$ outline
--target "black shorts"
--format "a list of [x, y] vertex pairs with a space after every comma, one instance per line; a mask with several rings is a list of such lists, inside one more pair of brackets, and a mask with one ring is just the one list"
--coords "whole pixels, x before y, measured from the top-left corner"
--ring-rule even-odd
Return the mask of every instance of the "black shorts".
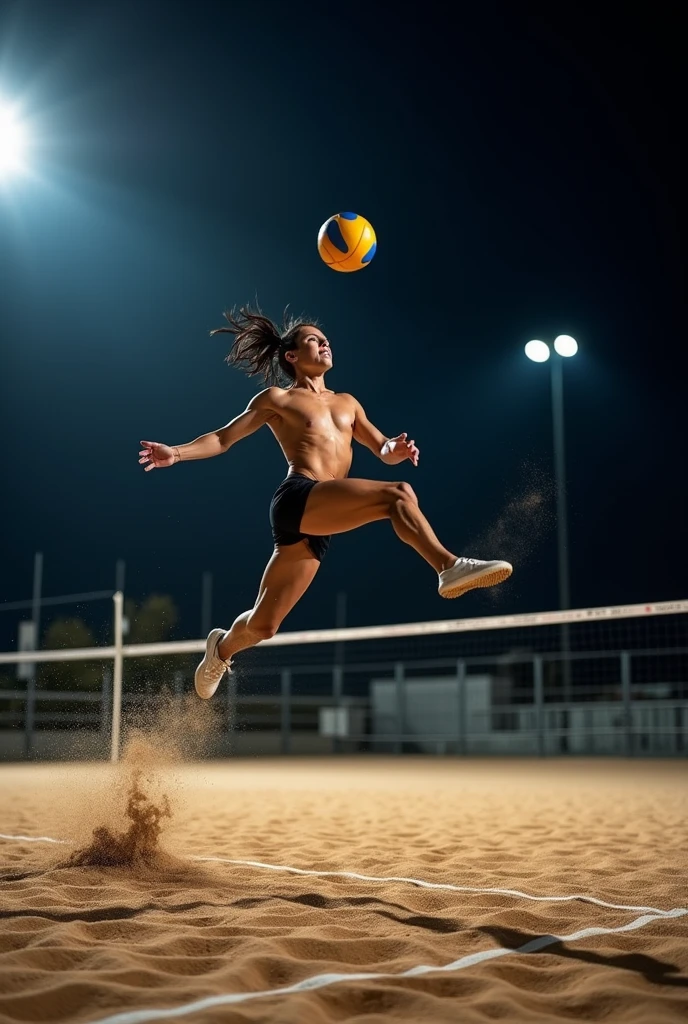
[[318, 536], [303, 534], [299, 529], [309, 493], [317, 482], [300, 474], [293, 473], [289, 475], [279, 486], [273, 496], [270, 507], [270, 519], [275, 545], [293, 545], [302, 540], [306, 540], [311, 551], [318, 560], [322, 561], [328, 549], [331, 536]]

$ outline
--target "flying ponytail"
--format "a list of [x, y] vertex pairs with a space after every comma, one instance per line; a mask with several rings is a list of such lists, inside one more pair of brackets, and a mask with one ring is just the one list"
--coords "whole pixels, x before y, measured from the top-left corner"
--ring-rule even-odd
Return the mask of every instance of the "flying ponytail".
[[316, 325], [313, 320], [289, 316], [285, 310], [281, 332], [274, 322], [263, 314], [257, 304], [255, 310], [248, 306], [235, 307], [223, 314], [229, 326], [215, 329], [210, 332], [211, 336], [220, 333], [232, 333], [235, 339], [226, 358], [227, 363], [245, 370], [249, 376], [262, 375], [266, 386], [292, 384], [295, 379], [294, 367], [285, 357], [285, 353], [296, 348], [300, 328], [305, 324]]

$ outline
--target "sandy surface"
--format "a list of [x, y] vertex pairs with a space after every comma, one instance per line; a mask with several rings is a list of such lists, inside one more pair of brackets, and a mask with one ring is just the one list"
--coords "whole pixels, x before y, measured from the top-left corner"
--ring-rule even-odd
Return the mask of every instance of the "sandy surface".
[[[688, 1020], [688, 917], [660, 913], [688, 906], [688, 764], [679, 762], [527, 761], [408, 759], [241, 761], [162, 768], [139, 757], [116, 769], [106, 765], [0, 767], [0, 834], [69, 840], [67, 845], [0, 839], [0, 1022], [130, 1022], [171, 1019], [163, 1014], [133, 1015], [134, 1011], [181, 1008], [211, 997], [237, 996], [173, 1018], [196, 1023], [254, 1021], [305, 1024], [343, 1021], [488, 1022], [614, 1021], [658, 1024]], [[409, 881], [375, 881], [197, 860], [192, 855], [253, 861], [323, 872], [340, 871], [470, 887], [479, 891], [421, 887]], [[242, 997], [295, 985], [317, 975], [379, 973], [390, 977], [337, 981], [311, 990]], [[435, 969], [406, 979], [397, 976], [421, 964]], [[638, 908], [615, 910], [582, 897]]]

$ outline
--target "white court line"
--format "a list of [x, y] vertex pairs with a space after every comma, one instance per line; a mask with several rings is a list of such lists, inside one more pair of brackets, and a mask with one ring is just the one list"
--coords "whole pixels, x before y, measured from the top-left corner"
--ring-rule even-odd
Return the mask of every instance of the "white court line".
[[[688, 914], [688, 908], [676, 908], [667, 911], [658, 909], [614, 904], [584, 895], [552, 896], [537, 896], [516, 890], [459, 886], [448, 883], [435, 883], [406, 877], [388, 876], [368, 876], [353, 872], [337, 871], [322, 871], [225, 858], [193, 856], [189, 858], [199, 861], [224, 863], [319, 877], [342, 877], [365, 881], [406, 883], [419, 887], [463, 892], [511, 895], [535, 901], [578, 901], [592, 903], [609, 909], [649, 911], [628, 924], [612, 928], [598, 927], [587, 928], [567, 935], [549, 935], [539, 936], [514, 949], [502, 947], [482, 951], [465, 956], [449, 964], [437, 966], [419, 965], [400, 973], [372, 972], [344, 974], [330, 973], [313, 976], [291, 986], [254, 992], [232, 993], [205, 998], [173, 1009], [162, 1009], [127, 1011], [92, 1022], [92, 1024], [146, 1024], [151, 1021], [178, 1018], [194, 1012], [271, 996], [283, 996], [299, 992], [309, 991], [344, 982], [405, 978], [440, 972], [457, 972], [480, 963], [512, 954], [523, 954], [536, 952], [559, 942], [571, 942], [591, 937], [632, 931], [654, 921], [678, 918]], [[0, 834], [0, 839], [66, 844], [70, 841], [44, 837], [31, 837]]]
[[407, 978], [438, 972], [457, 972], [485, 961], [499, 958], [511, 954], [522, 954], [536, 952], [556, 943], [577, 941], [585, 938], [631, 931], [657, 920], [665, 920], [667, 916], [678, 917], [688, 914], [688, 909], [681, 908], [663, 915], [644, 915], [625, 925], [614, 928], [595, 927], [560, 936], [551, 935], [539, 936], [515, 949], [502, 947], [486, 950], [465, 956], [447, 965], [435, 966], [419, 965], [399, 973], [377, 972], [344, 974], [330, 973], [313, 976], [293, 985], [269, 990], [226, 994], [204, 998], [177, 1008], [127, 1011], [93, 1021], [92, 1024], [146, 1024], [151, 1021], [178, 1018], [194, 1012], [271, 996], [283, 996], [299, 992], [309, 991], [344, 982]]
[[[615, 904], [595, 897], [582, 894], [560, 895], [536, 895], [507, 888], [462, 886], [449, 883], [438, 883], [401, 876], [370, 876], [354, 872], [305, 869], [291, 866], [277, 865], [254, 861], [191, 855], [188, 859], [204, 862], [216, 862], [316, 877], [340, 877], [378, 883], [403, 883], [423, 888], [480, 894], [507, 895], [538, 902], [584, 902], [610, 909], [648, 913], [661, 917], [673, 917], [688, 912], [686, 908], [675, 908], [668, 910], [648, 906]], [[69, 840], [61, 840], [48, 837], [34, 837], [0, 834], [0, 839], [61, 844], [69, 844]]]
[[70, 841], [56, 839], [49, 837], [34, 837], [19, 835], [12, 835], [0, 834], [0, 839], [9, 840], [13, 840], [31, 842], [44, 842], [58, 844], [66, 844]]
[[650, 913], [660, 916], [676, 916], [677, 911], [688, 914], [688, 909], [676, 908], [666, 911], [655, 907], [616, 904], [585, 895], [549, 895], [539, 896], [516, 890], [500, 888], [463, 886], [446, 883], [437, 883], [401, 876], [369, 876], [353, 872], [303, 869], [295, 867], [269, 864], [260, 862], [213, 857], [191, 856], [190, 860], [220, 862], [237, 865], [243, 865], [276, 871], [293, 873], [301, 875], [324, 877], [342, 877], [365, 881], [381, 883], [387, 882], [404, 883], [423, 888], [461, 892], [508, 895], [535, 901], [548, 902], [564, 902], [577, 901], [590, 903], [610, 909]]

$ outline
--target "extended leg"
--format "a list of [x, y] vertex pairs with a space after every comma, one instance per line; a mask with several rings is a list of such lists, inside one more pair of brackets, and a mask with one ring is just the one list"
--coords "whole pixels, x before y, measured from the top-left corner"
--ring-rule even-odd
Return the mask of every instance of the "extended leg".
[[206, 643], [206, 653], [195, 672], [195, 688], [200, 697], [207, 699], [214, 693], [228, 667], [227, 663], [237, 652], [257, 644], [275, 634], [283, 620], [303, 595], [312, 581], [320, 564], [310, 551], [306, 542], [302, 541], [296, 544], [276, 548], [265, 570], [254, 607], [238, 616], [228, 632], [219, 629], [211, 631]]
[[439, 592], [442, 597], [455, 598], [474, 588], [492, 586], [511, 576], [512, 566], [507, 562], [458, 557], [441, 544], [419, 507], [417, 499], [410, 485], [404, 482], [386, 483], [353, 479], [320, 482], [315, 485], [309, 495], [300, 528], [303, 533], [315, 535], [327, 535], [348, 531], [371, 522], [388, 518], [401, 540], [413, 547], [439, 574]]
[[353, 479], [318, 482], [309, 495], [300, 528], [304, 534], [325, 535], [345, 532], [374, 521], [389, 518], [398, 537], [417, 551], [438, 573], [455, 564], [457, 557], [441, 544], [419, 507], [417, 498], [411, 486], [404, 482], [390, 483]]
[[238, 652], [273, 636], [285, 618], [307, 590], [321, 564], [309, 550], [306, 542], [302, 541], [296, 544], [276, 548], [265, 570], [254, 607], [239, 616], [218, 646], [218, 654], [222, 660], [229, 660]]

